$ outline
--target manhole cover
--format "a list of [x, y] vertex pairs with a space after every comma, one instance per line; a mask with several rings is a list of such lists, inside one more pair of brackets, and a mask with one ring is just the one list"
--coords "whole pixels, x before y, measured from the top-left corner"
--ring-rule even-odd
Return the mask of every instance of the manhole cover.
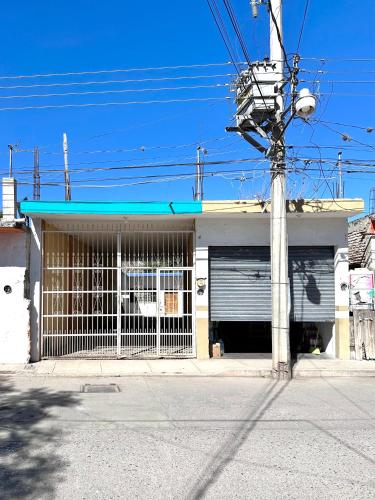
[[120, 392], [120, 387], [116, 384], [86, 384], [81, 387], [81, 392], [86, 393], [113, 393]]

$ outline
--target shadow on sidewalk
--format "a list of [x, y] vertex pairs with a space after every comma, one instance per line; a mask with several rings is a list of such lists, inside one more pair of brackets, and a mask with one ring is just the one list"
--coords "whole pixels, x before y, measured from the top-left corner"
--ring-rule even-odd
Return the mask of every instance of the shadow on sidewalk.
[[5, 500], [17, 498], [26, 499], [35, 499], [54, 498], [55, 484], [61, 480], [68, 463], [60, 459], [57, 451], [61, 434], [50, 425], [52, 417], [51, 410], [55, 407], [67, 407], [75, 405], [78, 401], [76, 397], [70, 393], [60, 391], [56, 392], [41, 388], [33, 388], [18, 392], [10, 379], [5, 376], [0, 376], [0, 482], [1, 498]]

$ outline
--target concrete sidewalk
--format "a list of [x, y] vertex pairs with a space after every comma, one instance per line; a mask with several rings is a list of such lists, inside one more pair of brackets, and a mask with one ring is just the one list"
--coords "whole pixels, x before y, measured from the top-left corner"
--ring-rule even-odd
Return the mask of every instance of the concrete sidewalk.
[[256, 355], [258, 357], [242, 359], [229, 359], [225, 358], [204, 360], [186, 359], [120, 360], [46, 360], [26, 365], [0, 365], [0, 373], [28, 374], [35, 376], [131, 376], [230, 376], [265, 377], [271, 377], [271, 360], [270, 355]]
[[[190, 359], [171, 360], [167, 359], [141, 360], [46, 360], [37, 363], [17, 365], [0, 364], [0, 373], [18, 374], [34, 376], [63, 376], [67, 377], [84, 376], [125, 376], [180, 376], [203, 377], [271, 377], [272, 373], [271, 356], [267, 354], [247, 354], [217, 359], [202, 360]], [[297, 362], [293, 368], [293, 378], [324, 377], [347, 377], [358, 376], [375, 377], [375, 361], [344, 361], [306, 354], [300, 355]]]
[[343, 360], [328, 358], [323, 354], [319, 356], [311, 354], [300, 354], [296, 363], [293, 368], [293, 378], [299, 378], [322, 377], [375, 377], [375, 360], [368, 361], [364, 360], [360, 361], [352, 360]]

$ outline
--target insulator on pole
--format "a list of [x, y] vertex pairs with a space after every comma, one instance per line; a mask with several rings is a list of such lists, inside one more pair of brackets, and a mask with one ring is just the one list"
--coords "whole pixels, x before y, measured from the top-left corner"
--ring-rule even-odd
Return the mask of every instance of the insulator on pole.
[[257, 18], [258, 14], [257, 0], [250, 0], [250, 3], [253, 17], [256, 18]]

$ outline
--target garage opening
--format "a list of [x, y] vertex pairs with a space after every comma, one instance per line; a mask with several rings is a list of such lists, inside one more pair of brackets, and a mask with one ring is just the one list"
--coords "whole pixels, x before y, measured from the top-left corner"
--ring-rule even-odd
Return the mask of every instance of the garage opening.
[[223, 343], [225, 353], [272, 353], [271, 332], [271, 274], [269, 246], [257, 247], [209, 247], [210, 314], [212, 339]]
[[212, 338], [212, 342], [223, 342], [224, 351], [226, 354], [241, 353], [272, 353], [271, 322], [248, 322], [226, 321], [219, 322], [213, 322], [211, 326]]
[[61, 223], [45, 224], [43, 235], [43, 289], [42, 358], [66, 357], [78, 358], [191, 357], [195, 356], [195, 341], [193, 307], [193, 241], [192, 220], [177, 224], [157, 224], [129, 223], [121, 225], [103, 224], [73, 224]]
[[[270, 248], [265, 246], [237, 247], [209, 247], [210, 296], [209, 294], [211, 330], [211, 341], [222, 341], [225, 353], [272, 353], [271, 330], [271, 281]], [[334, 277], [333, 248], [320, 246], [314, 247], [290, 246], [289, 251], [289, 273], [291, 309], [290, 314], [291, 325], [290, 329], [291, 349], [294, 355], [303, 352], [311, 352], [314, 346], [322, 352], [334, 354], [333, 337], [334, 307]]]
[[334, 321], [327, 321], [325, 322], [292, 322], [290, 326], [290, 347], [292, 355], [295, 359], [300, 353], [312, 353], [319, 354], [323, 353], [329, 357], [334, 357], [335, 353], [334, 336]]

